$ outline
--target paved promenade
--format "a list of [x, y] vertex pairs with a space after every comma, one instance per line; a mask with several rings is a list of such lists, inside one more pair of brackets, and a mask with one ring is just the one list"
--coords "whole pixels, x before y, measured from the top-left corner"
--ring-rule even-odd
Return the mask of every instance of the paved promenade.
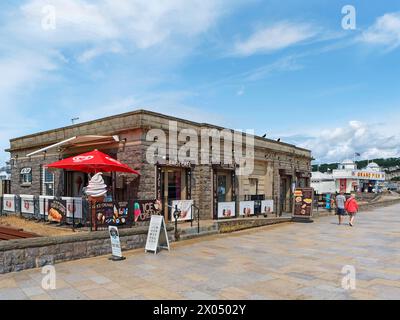
[[[44, 290], [41, 286], [42, 276], [40, 268], [0, 276], [0, 299], [400, 299], [400, 205], [359, 213], [355, 228], [347, 225], [338, 226], [336, 217], [323, 217], [310, 224], [289, 223], [230, 234], [215, 236], [173, 244], [171, 252], [164, 251], [157, 255], [146, 254], [141, 250], [125, 252], [127, 260], [113, 263], [105, 256], [56, 264], [56, 290]], [[356, 273], [356, 290], [346, 290], [342, 288], [342, 268], [346, 265], [354, 266]]]

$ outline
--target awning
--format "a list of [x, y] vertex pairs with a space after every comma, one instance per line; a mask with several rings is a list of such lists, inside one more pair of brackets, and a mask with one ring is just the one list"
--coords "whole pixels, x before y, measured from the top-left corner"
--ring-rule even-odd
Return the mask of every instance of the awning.
[[93, 146], [99, 144], [109, 143], [114, 142], [119, 142], [119, 135], [109, 136], [87, 135], [83, 136], [75, 136], [56, 143], [27, 154], [28, 157], [37, 154], [47, 151], [47, 150], [62, 146], [64, 147], [75, 146]]

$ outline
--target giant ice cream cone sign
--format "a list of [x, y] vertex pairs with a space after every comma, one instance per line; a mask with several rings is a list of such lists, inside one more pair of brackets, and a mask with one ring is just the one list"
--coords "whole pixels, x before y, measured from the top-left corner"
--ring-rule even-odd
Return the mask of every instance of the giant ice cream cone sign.
[[85, 192], [88, 197], [88, 199], [91, 203], [92, 210], [91, 214], [92, 226], [94, 226], [94, 229], [97, 230], [96, 211], [96, 203], [103, 202], [104, 200], [105, 195], [107, 192], [107, 186], [104, 182], [101, 171], [100, 173], [96, 173], [90, 180]]
[[96, 198], [104, 197], [104, 196], [107, 192], [107, 186], [104, 182], [101, 172], [99, 172], [94, 175], [90, 180], [88, 185], [86, 189], [86, 193], [89, 197]]

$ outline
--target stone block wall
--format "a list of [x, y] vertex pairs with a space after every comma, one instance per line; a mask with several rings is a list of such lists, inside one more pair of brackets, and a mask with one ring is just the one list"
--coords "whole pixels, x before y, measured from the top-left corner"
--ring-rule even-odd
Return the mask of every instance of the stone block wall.
[[[4, 241], [0, 241], [0, 274], [32, 268], [37, 268], [46, 265], [66, 261], [102, 255], [111, 254], [111, 248], [110, 239], [108, 231], [99, 231], [87, 233], [79, 233], [71, 235], [56, 237], [50, 237], [23, 239]], [[139, 248], [143, 248], [146, 242], [148, 227], [136, 227], [131, 229], [123, 229], [119, 230], [122, 250], [126, 250]], [[167, 229], [170, 241], [173, 241], [173, 227], [168, 226]]]
[[[58, 156], [37, 156], [30, 159], [17, 160], [17, 164], [12, 167], [12, 170], [11, 177], [12, 175], [11, 193], [16, 194], [28, 194], [38, 196], [41, 194], [41, 166], [58, 160]], [[21, 169], [26, 167], [32, 168], [32, 184], [28, 186], [22, 185], [20, 181], [20, 173]], [[55, 193], [57, 193], [57, 187], [59, 186], [61, 170], [58, 170], [58, 172], [55, 172], [55, 182], [54, 180]]]
[[213, 215], [213, 185], [212, 168], [207, 165], [197, 165], [192, 172], [192, 198], [195, 204], [200, 210], [200, 219], [212, 219]]

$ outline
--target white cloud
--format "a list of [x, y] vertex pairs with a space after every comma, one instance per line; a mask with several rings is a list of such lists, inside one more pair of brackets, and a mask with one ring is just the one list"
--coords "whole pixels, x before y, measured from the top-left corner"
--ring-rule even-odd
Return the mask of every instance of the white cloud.
[[361, 39], [364, 43], [379, 45], [383, 45], [391, 49], [397, 48], [400, 44], [400, 12], [395, 13], [388, 13], [376, 19], [375, 23], [362, 34]]
[[271, 26], [258, 30], [247, 39], [242, 41], [239, 41], [235, 44], [234, 53], [243, 56], [247, 56], [259, 53], [266, 53], [289, 47], [314, 37], [317, 33], [314, 26], [306, 23], [298, 23], [282, 21]]
[[242, 74], [243, 81], [257, 81], [265, 78], [273, 74], [282, 72], [297, 71], [303, 69], [302, 65], [298, 63], [296, 56], [288, 56], [279, 59], [272, 63], [263, 65], [263, 66], [254, 69]]
[[344, 160], [346, 158], [352, 158], [355, 152], [360, 153], [362, 159], [382, 158], [391, 157], [400, 157], [400, 135], [398, 129], [387, 131], [385, 127], [381, 125], [370, 124], [358, 121], [350, 121], [347, 126], [326, 129], [315, 135], [303, 138], [299, 137], [295, 137], [296, 143], [301, 146], [311, 150], [314, 157], [317, 161], [326, 162], [336, 162]]
[[124, 51], [122, 47], [119, 43], [115, 43], [110, 45], [106, 47], [98, 46], [99, 47], [94, 47], [85, 51], [77, 57], [77, 61], [81, 63], [84, 63], [89, 61], [93, 59], [98, 56], [102, 55], [106, 53], [115, 53], [113, 54], [121, 53]]
[[[190, 50], [197, 45], [198, 40], [218, 22], [220, 17], [238, 6], [244, 0], [197, 0], [189, 1], [183, 0], [155, 1], [139, 0], [101, 0], [97, 1], [81, 0], [25, 0], [20, 4], [16, 4], [13, 10], [3, 15], [0, 30], [0, 111], [8, 123], [21, 123], [20, 119], [27, 119], [26, 114], [37, 113], [37, 105], [28, 106], [23, 111], [21, 105], [21, 96], [27, 98], [32, 91], [54, 84], [52, 81], [56, 76], [63, 80], [63, 72], [68, 72], [77, 68], [74, 62], [85, 63], [107, 53], [119, 54], [124, 53], [131, 54], [131, 64], [137, 64], [134, 77], [141, 79], [142, 89], [133, 88], [135, 95], [151, 86], [145, 81], [157, 82], [163, 76], [162, 72], [180, 62]], [[3, 142], [2, 149], [8, 146], [8, 139], [32, 131], [42, 129], [35, 123], [33, 114], [32, 121], [27, 120], [19, 126], [0, 126], [0, 137]], [[128, 110], [136, 100], [121, 99], [106, 106], [104, 110], [99, 110], [104, 114]], [[42, 8], [53, 6], [55, 10], [55, 29], [43, 30], [42, 22], [46, 15]], [[89, 72], [102, 73], [103, 69], [95, 70], [85, 69]], [[149, 74], [149, 70], [155, 70], [155, 74]], [[9, 156], [0, 152], [0, 157]], [[85, 106], [82, 110], [91, 109]]]
[[171, 91], [167, 92], [161, 92], [156, 94], [150, 93], [140, 96], [131, 96], [120, 99], [116, 99], [103, 105], [96, 105], [81, 112], [78, 116], [80, 121], [86, 121], [117, 114], [142, 109], [170, 115], [178, 118], [189, 119], [198, 122], [205, 122], [223, 126], [229, 125], [226, 121], [226, 116], [215, 112], [206, 112], [195, 106], [185, 103], [186, 98], [195, 96], [196, 94], [192, 92], [182, 91]]
[[[152, 1], [142, 0], [127, 1], [123, 0], [101, 0], [94, 3], [82, 0], [31, 0], [21, 7], [22, 19], [18, 19], [13, 26], [24, 38], [28, 32], [33, 37], [32, 41], [39, 41], [60, 45], [87, 42], [91, 44], [102, 43], [112, 40], [124, 42], [140, 49], [146, 49], [178, 37], [190, 38], [205, 32], [214, 25], [219, 17], [224, 11], [222, 4], [226, 4], [226, 0], [171, 0], [167, 1], [157, 0]], [[56, 26], [55, 30], [43, 30], [41, 22], [46, 15], [42, 11], [44, 7], [49, 5], [55, 8]]]

